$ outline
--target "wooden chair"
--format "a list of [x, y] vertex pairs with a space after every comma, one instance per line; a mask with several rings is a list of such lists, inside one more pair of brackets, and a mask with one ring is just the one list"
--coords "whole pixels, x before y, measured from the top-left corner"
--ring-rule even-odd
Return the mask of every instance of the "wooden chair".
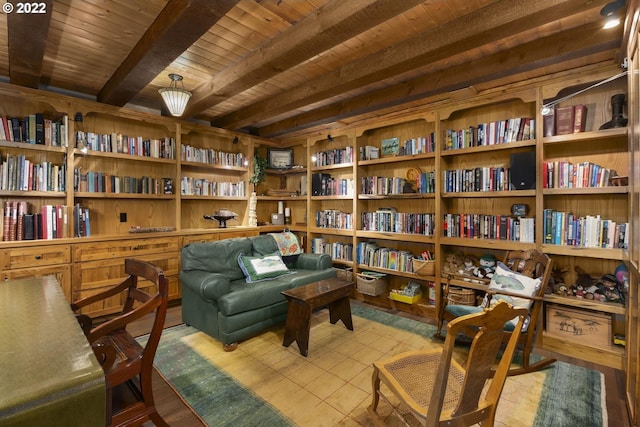
[[[514, 250], [506, 252], [503, 263], [512, 270], [532, 278], [540, 278], [541, 282], [537, 292], [530, 296], [501, 289], [487, 289], [490, 281], [486, 279], [480, 284], [475, 284], [461, 280], [461, 278], [450, 274], [444, 287], [438, 315], [438, 329], [435, 336], [442, 338], [441, 332], [444, 321], [450, 321], [461, 315], [481, 311], [480, 307], [459, 306], [447, 302], [450, 286], [468, 287], [486, 292], [489, 304], [492, 297], [521, 298], [531, 301], [528, 317], [518, 341], [518, 349], [522, 354], [522, 367], [512, 367], [508, 375], [517, 375], [535, 371], [543, 368], [556, 361], [551, 358], [543, 358], [532, 364], [531, 355], [535, 342], [539, 324], [542, 320], [543, 298], [547, 289], [552, 269], [552, 260], [545, 254], [537, 250], [523, 250]], [[507, 326], [504, 332], [504, 341], [510, 340], [511, 332]]]
[[[71, 305], [75, 312], [83, 307], [117, 295], [126, 291], [126, 298], [122, 311], [115, 317], [94, 327], [90, 318], [85, 315], [78, 315], [79, 321], [105, 373], [107, 394], [106, 399], [107, 426], [139, 425], [150, 419], [156, 426], [169, 426], [156, 411], [152, 391], [152, 380], [153, 362], [165, 321], [168, 299], [168, 285], [163, 270], [147, 262], [129, 258], [125, 260], [125, 273], [129, 275], [125, 280], [116, 286], [97, 294], [82, 299]], [[155, 311], [155, 316], [148, 340], [143, 347], [125, 330], [128, 324]], [[139, 277], [147, 280], [157, 286], [157, 292], [151, 295], [137, 287]]]
[[[398, 407], [408, 407], [411, 414], [418, 419], [423, 426], [467, 426], [482, 422], [482, 426], [493, 425], [497, 406], [527, 310], [513, 307], [504, 301], [499, 301], [495, 306], [475, 314], [459, 317], [449, 323], [443, 350], [413, 351], [401, 354], [384, 361], [374, 363], [374, 372], [372, 377], [373, 399], [367, 411], [376, 425], [384, 425], [384, 421], [376, 411], [381, 397], [393, 408], [393, 412], [406, 422]], [[464, 366], [452, 359], [456, 334], [462, 330], [471, 328], [476, 331]], [[518, 318], [516, 325], [492, 379], [491, 372], [502, 345], [504, 323]], [[382, 382], [402, 404], [395, 407], [381, 389]], [[484, 395], [483, 390], [488, 379], [490, 383]]]

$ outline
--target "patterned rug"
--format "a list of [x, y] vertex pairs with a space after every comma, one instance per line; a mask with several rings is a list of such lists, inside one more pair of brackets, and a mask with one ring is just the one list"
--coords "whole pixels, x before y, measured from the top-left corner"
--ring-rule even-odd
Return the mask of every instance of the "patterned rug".
[[[370, 378], [370, 359], [357, 348], [364, 346], [381, 349], [376, 354], [389, 350], [382, 358], [408, 350], [441, 346], [442, 342], [431, 338], [436, 328], [427, 324], [359, 305], [353, 305], [354, 332], [348, 331], [341, 324], [331, 325], [328, 320], [328, 310], [322, 310], [315, 314], [312, 325], [308, 358], [301, 356], [295, 343], [288, 348], [282, 347], [283, 327], [272, 329], [239, 345], [236, 351], [225, 354], [219, 342], [191, 327], [180, 325], [164, 331], [156, 357], [155, 364], [162, 375], [205, 422], [212, 426], [371, 426], [366, 411], [371, 394]], [[605, 402], [604, 379], [601, 373], [561, 362], [557, 362], [543, 371], [512, 377], [507, 380], [496, 416], [496, 426], [510, 426], [598, 427], [608, 425]], [[306, 389], [281, 386], [279, 378], [292, 372], [310, 372], [323, 365], [330, 352], [341, 352], [351, 355], [345, 369], [355, 369], [353, 375], [342, 373], [348, 380], [348, 393], [330, 390], [325, 393], [321, 385], [311, 391], [321, 397], [322, 405], [305, 397]], [[391, 426], [400, 420], [391, 418]], [[464, 353], [462, 348], [458, 357], [462, 358]]]

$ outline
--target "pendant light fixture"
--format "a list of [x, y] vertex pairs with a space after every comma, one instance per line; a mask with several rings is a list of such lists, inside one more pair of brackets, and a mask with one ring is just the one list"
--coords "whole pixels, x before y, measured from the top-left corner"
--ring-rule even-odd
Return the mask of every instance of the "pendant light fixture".
[[[170, 113], [174, 116], [179, 117], [184, 113], [186, 106], [192, 94], [192, 93], [184, 89], [184, 84], [182, 83], [183, 77], [180, 75], [171, 73], [169, 76], [171, 83], [170, 87], [162, 88], [158, 90], [162, 97]], [[181, 82], [182, 88], [177, 87], [178, 82]]]

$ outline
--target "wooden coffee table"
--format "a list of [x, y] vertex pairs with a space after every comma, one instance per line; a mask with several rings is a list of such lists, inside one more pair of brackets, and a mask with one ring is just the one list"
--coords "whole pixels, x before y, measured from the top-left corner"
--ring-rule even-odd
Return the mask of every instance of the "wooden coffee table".
[[308, 353], [309, 336], [311, 316], [314, 310], [325, 305], [329, 308], [331, 324], [335, 324], [338, 320], [342, 320], [347, 329], [353, 331], [353, 326], [350, 305], [350, 296], [354, 281], [346, 281], [334, 278], [323, 280], [303, 286], [281, 292], [288, 298], [288, 312], [286, 320], [283, 346], [288, 347], [293, 341], [297, 342], [301, 354], [306, 357]]

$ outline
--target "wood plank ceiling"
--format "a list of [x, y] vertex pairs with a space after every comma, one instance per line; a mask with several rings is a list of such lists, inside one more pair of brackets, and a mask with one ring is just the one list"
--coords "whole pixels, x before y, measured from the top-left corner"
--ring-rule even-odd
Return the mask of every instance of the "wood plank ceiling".
[[166, 0], [46, 0], [46, 14], [0, 13], [0, 76], [15, 84], [71, 93], [115, 105], [141, 106], [159, 112], [164, 108], [157, 90], [169, 84], [168, 73], [182, 74], [185, 88], [194, 92], [184, 117], [266, 137], [289, 138], [321, 133], [336, 126], [357, 123], [379, 114], [440, 101], [448, 97], [449, 92], [473, 86], [477, 92], [577, 67], [622, 61], [624, 25], [604, 31], [600, 9], [611, 0]]

